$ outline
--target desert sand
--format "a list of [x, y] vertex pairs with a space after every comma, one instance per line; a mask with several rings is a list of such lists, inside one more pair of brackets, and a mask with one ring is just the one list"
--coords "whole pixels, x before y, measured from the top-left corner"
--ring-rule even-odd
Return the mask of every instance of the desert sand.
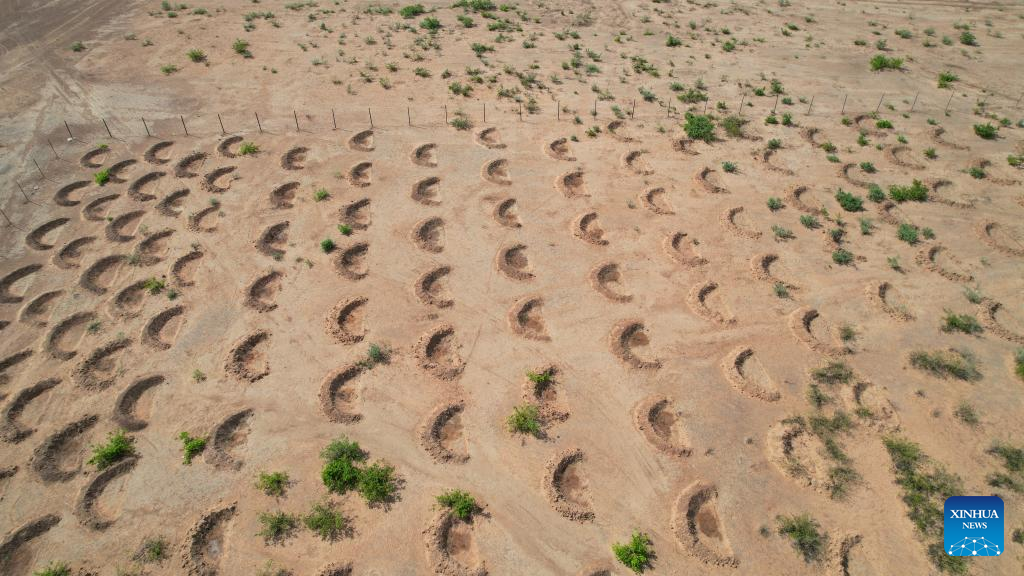
[[[194, 3], [14, 1], [0, 9], [0, 419], [0, 574], [97, 575], [628, 575], [612, 548], [642, 533], [652, 554], [640, 568], [652, 574], [1020, 574], [1024, 548], [1011, 534], [1024, 529], [1024, 423], [1024, 110], [1021, 106], [1024, 8], [1019, 2], [553, 2], [423, 4], [423, 12], [392, 3], [211, 0]], [[999, 494], [1006, 503], [1006, 549], [1001, 558], [952, 559], [942, 552], [942, 499], [952, 494]], [[358, 488], [331, 490], [322, 479], [325, 447], [342, 437], [360, 444]], [[326, 505], [343, 525], [326, 539], [305, 525], [314, 505]], [[453, 488], [471, 494], [477, 506], [466, 520], [436, 499]], [[119, 430], [129, 445], [105, 462], [93, 454]], [[393, 470], [382, 495], [368, 489], [373, 464]], [[279, 494], [256, 485], [261, 474], [287, 473]], [[181, 434], [207, 441], [187, 464]], [[932, 492], [910, 493], [914, 479], [932, 482]], [[277, 531], [267, 532], [267, 513], [281, 513]], [[512, 414], [526, 415], [522, 431], [509, 428]]]

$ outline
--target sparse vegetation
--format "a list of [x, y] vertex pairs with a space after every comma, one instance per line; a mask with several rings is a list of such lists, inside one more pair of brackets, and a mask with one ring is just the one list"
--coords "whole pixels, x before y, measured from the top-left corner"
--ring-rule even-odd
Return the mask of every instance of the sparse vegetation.
[[908, 201], [925, 202], [928, 197], [928, 189], [921, 181], [915, 179], [910, 186], [891, 185], [889, 191], [889, 195], [892, 200], [900, 203]]
[[282, 496], [284, 493], [289, 483], [289, 477], [287, 473], [283, 472], [273, 472], [269, 473], [260, 473], [256, 482], [256, 487], [267, 495], [274, 496]]
[[613, 552], [617, 559], [635, 573], [641, 573], [650, 566], [650, 561], [653, 556], [650, 539], [645, 534], [638, 532], [634, 532], [631, 537], [629, 542], [624, 544], [616, 543], [612, 545]]
[[961, 332], [967, 334], [974, 334], [981, 333], [983, 329], [978, 321], [973, 315], [963, 314], [956, 314], [946, 309], [943, 319], [942, 331], [947, 332]]
[[179, 434], [179, 438], [182, 442], [183, 446], [183, 464], [190, 465], [194, 457], [204, 451], [207, 444], [207, 438], [203, 437], [194, 437], [184, 431]]
[[989, 140], [997, 138], [998, 134], [998, 128], [990, 123], [984, 124], [975, 124], [973, 127], [975, 134], [981, 138]]
[[54, 561], [49, 563], [46, 567], [41, 570], [33, 572], [33, 576], [71, 576], [72, 574], [70, 567], [66, 562]]
[[807, 514], [793, 516], [778, 516], [777, 521], [779, 534], [787, 537], [791, 540], [793, 545], [802, 556], [806, 562], [817, 561], [821, 556], [826, 545], [826, 537], [819, 532], [819, 524]]
[[698, 140], [710, 143], [715, 140], [715, 128], [713, 120], [708, 116], [687, 113], [685, 117], [686, 121], [684, 125], [684, 130], [688, 137], [693, 140]]
[[514, 408], [512, 413], [507, 420], [507, 425], [510, 431], [514, 433], [525, 434], [536, 436], [540, 435], [541, 431], [539, 410], [535, 405], [529, 404], [525, 404]]
[[259, 147], [255, 143], [251, 142], [243, 142], [239, 147], [238, 153], [243, 156], [254, 155], [259, 152]]
[[102, 186], [108, 183], [110, 179], [109, 173], [109, 169], [102, 169], [94, 174], [93, 177], [94, 181], [97, 185]]
[[863, 211], [863, 200], [861, 197], [845, 191], [840, 188], [835, 195], [836, 200], [845, 211], [852, 212], [856, 212]]
[[980, 423], [980, 419], [974, 407], [969, 403], [965, 401], [958, 404], [953, 413], [955, 417], [968, 426], [976, 426]]
[[445, 492], [436, 497], [438, 504], [450, 509], [453, 515], [462, 520], [467, 520], [478, 510], [478, 506], [474, 497], [467, 492], [457, 489], [453, 489]]
[[979, 379], [981, 375], [977, 368], [977, 364], [973, 354], [965, 350], [948, 349], [950, 350], [922, 351], [915, 351], [910, 354], [910, 363], [914, 367], [928, 372], [943, 379], [948, 376], [967, 381]]
[[119, 430], [108, 434], [106, 442], [102, 444], [93, 445], [91, 449], [92, 456], [87, 463], [96, 465], [97, 469], [102, 470], [123, 459], [135, 455], [134, 440], [128, 436], [124, 430]]
[[332, 541], [339, 539], [349, 531], [349, 521], [340, 511], [335, 510], [332, 504], [328, 502], [314, 504], [309, 514], [303, 517], [302, 521], [306, 528], [313, 532], [323, 540]]
[[871, 59], [869, 63], [872, 71], [898, 70], [902, 68], [903, 62], [902, 58], [884, 56], [884, 54], [878, 54]]
[[257, 534], [262, 537], [266, 543], [279, 543], [291, 536], [295, 531], [298, 526], [299, 520], [295, 515], [288, 514], [282, 511], [272, 513], [268, 512], [260, 513], [258, 519], [261, 527]]

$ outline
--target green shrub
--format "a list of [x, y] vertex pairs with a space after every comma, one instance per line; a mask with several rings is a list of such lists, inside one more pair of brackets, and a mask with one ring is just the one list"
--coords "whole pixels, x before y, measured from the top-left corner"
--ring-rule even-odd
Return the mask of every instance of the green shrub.
[[974, 407], [969, 402], [961, 402], [953, 411], [954, 416], [958, 418], [962, 422], [970, 426], [976, 426], [980, 423], [980, 419]]
[[859, 166], [864, 172], [869, 173], [875, 173], [877, 170], [874, 165], [870, 162], [861, 162]]
[[248, 58], [252, 56], [249, 50], [250, 45], [248, 41], [241, 39], [236, 39], [232, 45], [233, 50], [238, 54]]
[[807, 214], [803, 214], [805, 215], [801, 215], [799, 219], [801, 224], [805, 227], [809, 229], [815, 229], [820, 227], [820, 223], [815, 216]]
[[642, 573], [650, 564], [650, 560], [653, 556], [653, 552], [650, 539], [644, 534], [639, 532], [634, 532], [629, 542], [624, 544], [615, 543], [612, 546], [613, 553], [620, 562], [636, 573]]
[[134, 557], [143, 563], [156, 563], [165, 560], [169, 555], [168, 551], [169, 547], [168, 541], [162, 537], [154, 537], [145, 540], [140, 551]]
[[325, 253], [329, 253], [333, 251], [336, 247], [335, 243], [332, 239], [328, 238], [324, 239], [320, 242], [320, 249]]
[[91, 449], [93, 456], [88, 462], [90, 464], [95, 464], [100, 471], [119, 461], [135, 454], [135, 451], [132, 438], [128, 437], [124, 430], [117, 430], [119, 431], [109, 433], [107, 439], [106, 443], [102, 444], [93, 445]]
[[198, 63], [204, 61], [207, 57], [204, 51], [197, 49], [190, 49], [186, 54], [189, 59], [193, 62]]
[[908, 223], [901, 223], [898, 228], [897, 233], [897, 238], [911, 245], [915, 245], [919, 242], [918, 231], [917, 227]]
[[966, 314], [956, 314], [946, 309], [943, 319], [942, 331], [947, 333], [956, 331], [968, 334], [977, 334], [983, 331], [982, 327], [978, 321], [974, 316]]
[[472, 123], [467, 116], [457, 116], [451, 120], [449, 124], [453, 127], [458, 130], [468, 130], [472, 128]]
[[817, 382], [832, 385], [842, 383], [848, 383], [853, 377], [853, 372], [844, 362], [830, 361], [823, 367], [813, 370], [811, 374], [813, 379]]
[[466, 28], [471, 28], [475, 25], [474, 21], [471, 17], [464, 15], [458, 15], [457, 20]]
[[903, 58], [889, 57], [879, 53], [870, 60], [870, 67], [872, 71], [897, 70], [901, 69], [903, 64]]
[[863, 199], [860, 197], [840, 189], [836, 193], [835, 198], [843, 209], [849, 212], [854, 212], [863, 211]]
[[342, 235], [347, 236], [351, 235], [353, 231], [352, 226], [345, 224], [338, 224], [338, 230]]
[[191, 464], [193, 457], [201, 453], [205, 449], [207, 442], [207, 438], [203, 437], [193, 437], [184, 431], [179, 434], [179, 438], [182, 442], [184, 455], [183, 462], [187, 465]]
[[886, 119], [876, 120], [876, 127], [880, 129], [891, 129], [894, 127], [892, 122]]
[[514, 433], [529, 434], [535, 436], [539, 436], [541, 432], [539, 410], [536, 405], [529, 404], [525, 404], [514, 408], [512, 413], [507, 420], [507, 425], [510, 431]]
[[440, 22], [437, 18], [431, 17], [423, 19], [420, 23], [420, 27], [426, 30], [433, 32], [439, 30], [442, 26]]
[[777, 150], [781, 148], [782, 144], [781, 140], [777, 139], [770, 139], [767, 143], [767, 149], [772, 150]]
[[94, 181], [97, 185], [102, 186], [109, 182], [110, 178], [109, 171], [108, 169], [102, 169], [94, 174]]
[[790, 538], [793, 545], [803, 557], [806, 563], [818, 560], [824, 550], [826, 543], [825, 537], [819, 533], [819, 524], [807, 514], [796, 516], [777, 516], [779, 534]]
[[178, 67], [173, 64], [168, 64], [160, 67], [161, 72], [166, 75], [172, 74], [178, 71]]
[[399, 14], [406, 19], [411, 19], [423, 14], [427, 11], [426, 10], [423, 5], [419, 4], [405, 6], [399, 10]]
[[677, 47], [682, 45], [683, 43], [679, 38], [675, 37], [670, 34], [667, 38], [666, 43], [666, 47]]
[[357, 487], [358, 491], [369, 505], [392, 501], [397, 490], [397, 482], [394, 476], [394, 468], [383, 462], [375, 462], [360, 472]]
[[783, 208], [784, 204], [780, 198], [774, 197], [770, 197], [767, 202], [767, 206], [772, 212], [777, 211]]
[[732, 162], [727, 161], [722, 164], [722, 168], [724, 172], [731, 173], [735, 173], [738, 168], [736, 164]]
[[924, 150], [924, 156], [928, 159], [936, 159], [938, 155], [935, 149], [936, 148], [928, 148]]
[[325, 188], [320, 188], [314, 191], [314, 201], [319, 202], [329, 198], [330, 194]]
[[322, 481], [329, 491], [341, 494], [343, 494], [357, 487], [360, 477], [360, 471], [353, 463], [353, 461], [346, 459], [336, 459], [328, 462], [324, 467], [321, 474]]
[[451, 510], [454, 516], [463, 520], [468, 520], [478, 508], [477, 502], [473, 496], [466, 492], [461, 490], [454, 489], [443, 493], [436, 497], [437, 502], [441, 505]]
[[773, 291], [776, 296], [783, 299], [789, 298], [790, 295], [787, 287], [785, 283], [781, 282], [775, 282], [773, 285]]
[[747, 121], [739, 116], [735, 115], [729, 115], [721, 121], [721, 126], [728, 136], [735, 138], [743, 137], [743, 128]]
[[259, 147], [255, 143], [251, 142], [243, 142], [239, 147], [239, 155], [256, 155], [259, 151]]
[[44, 568], [41, 570], [33, 572], [33, 576], [71, 576], [72, 573], [68, 563], [55, 561], [50, 563]]
[[693, 140], [698, 140], [710, 143], [715, 140], [715, 127], [713, 122], [709, 116], [686, 113], [685, 118], [684, 130], [688, 137]]
[[975, 36], [971, 31], [965, 30], [960, 34], [959, 39], [962, 44], [969, 46], [977, 46], [977, 41]]
[[964, 350], [951, 350], [940, 350], [931, 352], [919, 351], [912, 352], [910, 356], [910, 363], [914, 367], [931, 373], [941, 378], [951, 376], [958, 379], [967, 381], [980, 379], [981, 375], [977, 368], [974, 355]]
[[322, 459], [326, 461], [345, 460], [356, 462], [360, 462], [365, 460], [367, 456], [357, 442], [351, 441], [345, 436], [342, 436], [328, 444], [322, 451], [320, 455]]
[[921, 181], [914, 179], [911, 186], [904, 186], [894, 185], [890, 186], [889, 193], [891, 199], [897, 202], [913, 201], [922, 202], [927, 200], [928, 196], [928, 189]]
[[795, 238], [795, 234], [790, 230], [781, 226], [777, 225], [772, 225], [772, 229], [774, 234], [777, 239], [786, 240], [790, 239]]
[[832, 259], [836, 264], [843, 265], [847, 265], [852, 262], [854, 257], [852, 253], [844, 249], [839, 249], [832, 252]]
[[303, 525], [324, 540], [333, 541], [338, 539], [349, 531], [348, 519], [340, 511], [336, 511], [330, 503], [315, 503], [310, 513], [303, 517]]
[[938, 88], [947, 88], [954, 82], [959, 80], [958, 76], [952, 73], [953, 72], [941, 72], [938, 77]]
[[266, 543], [279, 543], [293, 534], [298, 525], [299, 520], [296, 516], [280, 511], [273, 513], [264, 512], [259, 514], [258, 518], [261, 528], [257, 535], [262, 536]]
[[1014, 371], [1017, 376], [1022, 380], [1024, 380], [1024, 348], [1020, 348], [1015, 351], [1014, 360]]
[[870, 184], [869, 186], [868, 199], [873, 202], [880, 203], [884, 201], [886, 197], [884, 192], [881, 187], [876, 184]]
[[975, 166], [971, 166], [967, 171], [969, 175], [976, 179], [982, 179], [986, 177], [986, 172], [981, 167]]
[[74, 41], [70, 46], [70, 50], [74, 52], [79, 52], [83, 51], [87, 48], [83, 43], [79, 41]]
[[278, 496], [283, 495], [289, 483], [289, 477], [287, 473], [283, 472], [273, 472], [271, 473], [260, 473], [256, 482], [256, 487], [267, 495]]
[[997, 138], [998, 128], [990, 123], [984, 124], [976, 124], [972, 127], [977, 136], [984, 139], [993, 139]]

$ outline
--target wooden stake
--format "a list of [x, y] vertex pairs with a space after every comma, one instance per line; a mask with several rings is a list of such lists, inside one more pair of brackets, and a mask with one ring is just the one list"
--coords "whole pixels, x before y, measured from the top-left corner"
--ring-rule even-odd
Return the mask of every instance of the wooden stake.
[[7, 215], [1, 208], [0, 210], [0, 215], [3, 215], [4, 218], [7, 222], [7, 224], [13, 226], [13, 223]]
[[222, 135], [226, 134], [226, 131], [224, 127], [222, 119], [220, 114], [218, 113], [217, 115], [220, 126], [222, 131]]
[[808, 116], [809, 114], [810, 116], [813, 105], [814, 100], [814, 96], [812, 94], [812, 97], [810, 101], [807, 113]]
[[46, 178], [37, 161], [33, 158], [33, 161], [36, 167], [40, 174], [43, 178], [44, 179]]
[[918, 100], [919, 93], [920, 92], [916, 93], [911, 107], [910, 112], [913, 112], [916, 105], [917, 100]]
[[182, 123], [185, 134], [187, 136], [189, 135], [188, 132], [186, 124], [183, 118], [183, 115], [180, 115], [181, 123]]
[[487, 124], [486, 123], [486, 102], [483, 102], [483, 123]]
[[257, 122], [259, 131], [259, 133], [263, 134], [261, 123], [257, 112], [254, 112], [255, 118]]
[[707, 97], [705, 97], [705, 102], [703, 114], [705, 114], [706, 115], [708, 103], [709, 103], [709, 98]]
[[522, 120], [522, 104], [520, 101], [519, 106], [519, 118], [521, 122]]
[[370, 108], [368, 108], [368, 113], [371, 130], [374, 127], [372, 115], [372, 112]]
[[560, 120], [560, 101], [556, 101], [556, 120]]
[[70, 139], [74, 139], [74, 138], [71, 131], [69, 126], [66, 120], [64, 120], [64, 123]]
[[773, 103], [772, 113], [774, 114], [776, 112], [778, 100], [779, 100], [779, 94], [776, 94], [776, 99], [774, 105]]
[[335, 113], [335, 111], [332, 107], [331, 111], [332, 115], [332, 119], [333, 129], [335, 130], [337, 129], [337, 125]]
[[55, 158], [55, 159], [59, 159], [59, 156], [56, 151], [50, 139], [47, 139], [47, 141]]
[[848, 95], [846, 94], [844, 94], [844, 98], [841, 113], [841, 115], [845, 113], [845, 108], [847, 101]]
[[745, 98], [745, 94], [744, 92], [741, 96], [741, 101], [739, 105], [738, 112], [741, 117], [743, 113], [743, 106]]
[[147, 137], [151, 137], [151, 133], [150, 132], [147, 124], [143, 116], [141, 119], [147, 134]]
[[301, 131], [299, 127], [299, 125], [297, 117], [297, 113], [294, 109], [293, 111], [293, 115], [297, 132]]
[[953, 97], [953, 93], [952, 92], [945, 108], [944, 113], [948, 113], [948, 110], [951, 103], [951, 101]]
[[407, 107], [407, 115], [408, 125], [411, 126], [411, 114], [410, 107]]
[[878, 105], [877, 104], [875, 112], [877, 115], [878, 110], [879, 110], [882, 103], [884, 99], [885, 95], [885, 93], [884, 92], [880, 98]]
[[112, 134], [105, 120], [105, 119], [100, 118], [108, 134], [109, 138], [113, 139]]
[[445, 123], [447, 126], [448, 122], [448, 115], [447, 106], [445, 103], [444, 107]]
[[634, 118], [636, 101], [635, 98], [634, 98], [632, 102], [632, 106], [630, 114], [630, 118], [632, 119]]
[[16, 183], [24, 198], [25, 198], [25, 202], [29, 202], [29, 198], [26, 193], [19, 181], [15, 180]]

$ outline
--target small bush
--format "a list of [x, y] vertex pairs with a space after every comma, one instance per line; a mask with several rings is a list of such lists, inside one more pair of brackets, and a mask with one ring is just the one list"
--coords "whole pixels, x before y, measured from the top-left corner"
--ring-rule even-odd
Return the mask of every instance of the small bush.
[[786, 240], [790, 239], [795, 238], [795, 234], [790, 230], [781, 226], [777, 225], [772, 225], [772, 229], [774, 234], [777, 239]]
[[420, 23], [420, 27], [426, 30], [433, 32], [439, 30], [442, 26], [440, 22], [437, 18], [431, 17], [423, 19]]
[[721, 126], [728, 136], [735, 138], [744, 137], [743, 128], [747, 121], [739, 116], [732, 115], [725, 118], [721, 121]]
[[74, 41], [70, 46], [70, 50], [74, 52], [78, 52], [85, 51], [86, 47], [83, 42], [78, 41]]
[[679, 38], [675, 37], [670, 34], [667, 38], [666, 43], [666, 47], [677, 47], [683, 44]]
[[179, 434], [179, 438], [183, 444], [183, 453], [184, 451], [183, 463], [187, 465], [191, 464], [193, 458], [205, 449], [207, 442], [207, 438], [203, 437], [193, 437], [184, 431]]
[[376, 462], [360, 472], [357, 489], [369, 505], [392, 501], [397, 490], [397, 485], [393, 467], [382, 462]]
[[248, 41], [241, 39], [236, 39], [232, 45], [234, 52], [247, 58], [251, 57], [251, 54], [249, 50], [250, 45]]
[[274, 472], [270, 473], [260, 473], [256, 482], [256, 487], [268, 495], [275, 496], [279, 496], [283, 495], [289, 483], [289, 477], [287, 473], [283, 472]]
[[968, 334], [977, 334], [983, 331], [982, 327], [978, 321], [974, 316], [966, 314], [956, 314], [946, 309], [943, 319], [942, 331], [947, 333], [956, 331]]
[[636, 573], [641, 573], [650, 565], [650, 561], [653, 556], [653, 552], [650, 539], [644, 534], [639, 532], [634, 532], [629, 542], [624, 544], [615, 543], [612, 546], [613, 553], [620, 562]]
[[981, 375], [977, 368], [973, 354], [962, 350], [941, 350], [932, 352], [918, 351], [912, 352], [910, 356], [910, 363], [914, 367], [931, 373], [941, 378], [949, 376], [966, 381], [979, 379]]
[[864, 172], [869, 173], [873, 173], [878, 172], [874, 165], [870, 162], [861, 162], [859, 166]]
[[320, 245], [321, 250], [325, 253], [329, 253], [333, 251], [336, 247], [335, 243], [332, 239], [329, 238], [321, 240]]
[[901, 223], [898, 228], [897, 235], [898, 239], [912, 245], [919, 243], [918, 229], [916, 226], [906, 223]]
[[319, 536], [322, 540], [332, 541], [336, 540], [345, 534], [349, 530], [348, 519], [339, 511], [334, 510], [330, 503], [318, 503], [313, 505], [311, 512], [303, 517], [303, 524], [310, 530]]
[[835, 198], [843, 209], [849, 212], [854, 212], [863, 211], [863, 199], [860, 197], [840, 189], [836, 193]]
[[345, 224], [338, 224], [338, 230], [342, 235], [347, 236], [351, 235], [353, 231], [352, 226]]
[[814, 215], [805, 214], [800, 216], [800, 223], [806, 228], [811, 229], [815, 229], [820, 227], [820, 223]]
[[727, 161], [722, 164], [722, 168], [724, 172], [731, 173], [735, 173], [738, 168], [736, 164], [732, 162]]
[[178, 71], [178, 67], [173, 64], [168, 64], [160, 67], [160, 70], [163, 74], [168, 75], [172, 74]]
[[463, 131], [468, 130], [472, 128], [472, 122], [465, 116], [457, 116], [451, 120], [449, 124], [454, 128], [458, 130]]
[[876, 121], [876, 127], [880, 129], [891, 129], [894, 127], [892, 121], [885, 119], [880, 120]]
[[990, 140], [997, 138], [998, 128], [990, 123], [984, 124], [975, 124], [973, 127], [975, 134], [981, 138]]
[[48, 564], [46, 567], [39, 571], [34, 571], [33, 576], [71, 576], [72, 573], [68, 563], [55, 561]]
[[452, 489], [436, 497], [437, 502], [441, 505], [451, 510], [454, 516], [462, 520], [468, 520], [478, 508], [477, 502], [473, 496], [462, 490]]
[[844, 249], [839, 249], [832, 252], [832, 259], [834, 263], [841, 265], [847, 265], [851, 263], [854, 258], [852, 253]]
[[911, 186], [904, 186], [894, 185], [890, 186], [889, 193], [891, 199], [897, 202], [913, 201], [922, 202], [926, 201], [928, 197], [928, 189], [921, 181], [915, 179]]
[[976, 46], [977, 44], [976, 36], [972, 32], [965, 30], [960, 34], [959, 39], [962, 44], [969, 46]]
[[881, 187], [876, 184], [869, 185], [868, 199], [873, 202], [880, 203], [884, 201], [886, 196], [884, 192]]
[[353, 461], [346, 459], [338, 459], [328, 462], [322, 470], [321, 475], [322, 481], [329, 491], [334, 492], [339, 494], [343, 494], [357, 487], [360, 477], [360, 471], [353, 463]]
[[298, 517], [279, 511], [275, 513], [260, 513], [258, 518], [261, 528], [257, 535], [262, 536], [267, 543], [279, 543], [293, 534], [298, 525]]
[[767, 148], [770, 150], [777, 150], [781, 148], [782, 144], [781, 140], [777, 139], [770, 139], [767, 143]]
[[789, 298], [790, 295], [787, 287], [785, 283], [781, 282], [775, 282], [773, 286], [773, 291], [776, 296], [783, 299]]
[[883, 54], [879, 54], [870, 59], [870, 67], [872, 71], [897, 70], [901, 69], [903, 64], [903, 58], [888, 57]]
[[109, 182], [110, 178], [108, 169], [103, 169], [93, 174], [94, 181], [97, 185], [102, 186]]
[[974, 407], [969, 402], [961, 402], [956, 408], [953, 413], [961, 422], [970, 426], [976, 426], [980, 423], [980, 419]]
[[811, 374], [813, 379], [817, 382], [830, 385], [848, 383], [853, 377], [853, 371], [843, 362], [832, 361], [822, 367], [814, 370]]
[[1014, 371], [1017, 376], [1022, 380], [1024, 380], [1024, 348], [1020, 348], [1015, 351], [1014, 360]]
[[709, 116], [697, 115], [686, 113], [686, 121], [684, 125], [684, 131], [690, 139], [703, 141], [709, 143], [715, 141], [715, 127], [713, 122]]
[[957, 75], [947, 71], [948, 72], [941, 72], [938, 77], [938, 88], [947, 88], [954, 82], [958, 81], [959, 79]]
[[770, 197], [767, 202], [767, 207], [772, 211], [778, 211], [784, 207], [784, 203], [780, 198], [774, 197]]
[[346, 436], [342, 436], [328, 444], [329, 445], [322, 450], [320, 455], [323, 460], [328, 461], [344, 460], [360, 462], [366, 459], [367, 455], [361, 448], [357, 442], [351, 441]]
[[512, 414], [507, 420], [507, 426], [511, 432], [539, 436], [541, 431], [539, 410], [536, 405], [528, 404], [515, 407]]
[[423, 14], [427, 11], [426, 10], [423, 5], [419, 4], [405, 6], [399, 10], [399, 14], [406, 19], [411, 19]]
[[790, 538], [794, 547], [800, 552], [806, 562], [812, 562], [819, 559], [825, 547], [825, 537], [819, 533], [819, 525], [808, 514], [796, 516], [781, 516], [777, 518], [779, 534]]
[[319, 202], [329, 198], [330, 194], [325, 188], [318, 188], [314, 193], [314, 201]]
[[190, 49], [186, 54], [190, 61], [197, 63], [204, 61], [207, 57], [204, 51], [197, 49]]
[[259, 147], [255, 143], [251, 142], [243, 142], [239, 147], [239, 155], [256, 155], [259, 151]]
[[135, 454], [135, 451], [132, 438], [128, 437], [124, 430], [108, 433], [108, 435], [106, 443], [92, 446], [92, 458], [87, 462], [90, 464], [95, 464], [100, 471], [119, 461]]
[[924, 150], [924, 156], [928, 159], [933, 160], [931, 159], [936, 159], [938, 155], [935, 149], [935, 148], [928, 148]]

